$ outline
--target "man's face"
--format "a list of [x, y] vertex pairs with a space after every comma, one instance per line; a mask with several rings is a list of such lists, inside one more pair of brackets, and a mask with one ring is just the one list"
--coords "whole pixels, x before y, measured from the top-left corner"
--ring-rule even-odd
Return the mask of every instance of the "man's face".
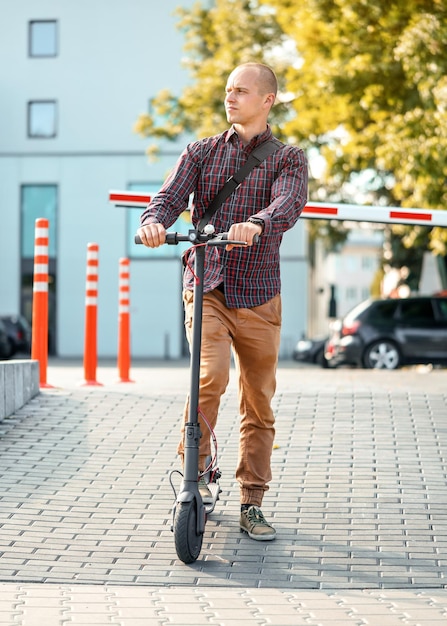
[[263, 94], [259, 93], [258, 72], [255, 68], [237, 68], [229, 76], [226, 87], [225, 108], [228, 122], [232, 124], [246, 125], [250, 123], [255, 123], [265, 119], [271, 107], [271, 99], [268, 94]]

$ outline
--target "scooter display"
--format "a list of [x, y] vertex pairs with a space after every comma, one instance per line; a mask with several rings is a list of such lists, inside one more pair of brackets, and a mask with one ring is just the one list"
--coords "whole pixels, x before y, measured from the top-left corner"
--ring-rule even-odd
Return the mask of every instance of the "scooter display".
[[[220, 473], [217, 464], [217, 454], [207, 459], [207, 466], [203, 474], [199, 474], [199, 443], [202, 435], [199, 423], [199, 396], [200, 362], [202, 335], [203, 283], [205, 268], [205, 250], [207, 246], [225, 246], [229, 244], [244, 246], [248, 242], [229, 240], [226, 233], [215, 234], [214, 227], [208, 223], [201, 232], [196, 229], [190, 229], [187, 235], [175, 232], [166, 232], [166, 245], [176, 245], [182, 242], [189, 242], [195, 249], [194, 272], [195, 277], [194, 288], [192, 337], [190, 352], [190, 372], [189, 411], [184, 432], [184, 461], [182, 479], [178, 493], [175, 492], [172, 479], [172, 474], [180, 472], [174, 470], [170, 477], [176, 499], [173, 511], [173, 521], [172, 528], [177, 556], [187, 565], [197, 560], [201, 551], [207, 517], [214, 509], [220, 493], [219, 483]], [[201, 477], [205, 478], [212, 495], [212, 502], [205, 505], [200, 495], [198, 483]], [[135, 243], [141, 243], [140, 237], [136, 234]], [[253, 242], [257, 243], [257, 235]]]

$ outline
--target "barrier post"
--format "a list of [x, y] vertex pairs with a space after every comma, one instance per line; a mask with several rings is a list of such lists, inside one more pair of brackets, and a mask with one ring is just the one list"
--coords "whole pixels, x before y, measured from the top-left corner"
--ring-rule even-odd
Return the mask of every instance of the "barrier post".
[[130, 263], [128, 258], [120, 258], [119, 263], [119, 308], [118, 331], [118, 356], [117, 361], [119, 378], [119, 382], [134, 382], [129, 377], [130, 364], [131, 360], [130, 351]]
[[96, 379], [97, 357], [97, 311], [99, 250], [98, 244], [90, 242], [87, 246], [87, 265], [86, 282], [85, 305], [85, 325], [84, 348], [84, 380], [83, 385], [87, 386], [91, 385], [102, 386]]
[[48, 341], [48, 272], [49, 220], [44, 218], [38, 218], [35, 222], [34, 267], [33, 286], [31, 359], [39, 361], [39, 380], [40, 388], [53, 387], [47, 383]]

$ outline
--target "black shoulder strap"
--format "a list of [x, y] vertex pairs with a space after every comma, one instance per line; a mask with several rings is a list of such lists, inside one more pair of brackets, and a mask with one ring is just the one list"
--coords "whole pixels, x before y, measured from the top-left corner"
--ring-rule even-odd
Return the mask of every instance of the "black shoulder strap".
[[199, 223], [198, 230], [202, 231], [205, 226], [223, 203], [237, 188], [253, 169], [257, 166], [270, 155], [285, 144], [274, 138], [264, 142], [255, 148], [250, 154], [246, 162], [235, 174], [231, 176], [213, 199], [204, 214]]

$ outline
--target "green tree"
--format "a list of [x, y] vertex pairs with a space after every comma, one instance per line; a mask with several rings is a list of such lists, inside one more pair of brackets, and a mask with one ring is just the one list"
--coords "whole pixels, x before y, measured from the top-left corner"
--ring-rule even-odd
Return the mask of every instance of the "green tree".
[[[444, 50], [447, 39], [447, 6], [443, 0], [383, 0], [372, 3], [365, 0], [310, 0], [302, 4], [291, 0], [261, 0], [276, 11], [277, 19], [285, 34], [295, 41], [303, 62], [300, 68], [290, 67], [287, 72], [287, 86], [293, 97], [290, 103], [295, 115], [291, 115], [284, 129], [287, 136], [309, 137], [326, 158], [327, 166], [323, 184], [329, 188], [344, 191], [356, 172], [372, 171], [369, 189], [372, 202], [445, 210], [447, 203], [447, 57]], [[447, 255], [447, 229], [435, 228], [431, 230], [411, 227], [399, 227], [395, 230], [404, 246], [411, 247], [417, 241], [422, 251], [427, 244], [438, 254]]]
[[[223, 104], [225, 83], [228, 74], [237, 65], [246, 61], [264, 61], [280, 43], [284, 35], [271, 10], [267, 10], [256, 1], [238, 0], [216, 0], [209, 9], [198, 2], [190, 9], [178, 8], [175, 12], [179, 19], [178, 27], [185, 35], [185, 64], [191, 77], [191, 84], [185, 88], [181, 94], [177, 95], [168, 90], [161, 91], [152, 100], [152, 113], [140, 115], [135, 125], [135, 131], [155, 140], [163, 138], [170, 140], [175, 139], [183, 132], [193, 133], [196, 137], [204, 137], [224, 130], [227, 126]], [[276, 107], [272, 119], [273, 124], [278, 124], [287, 112], [285, 107]]]

